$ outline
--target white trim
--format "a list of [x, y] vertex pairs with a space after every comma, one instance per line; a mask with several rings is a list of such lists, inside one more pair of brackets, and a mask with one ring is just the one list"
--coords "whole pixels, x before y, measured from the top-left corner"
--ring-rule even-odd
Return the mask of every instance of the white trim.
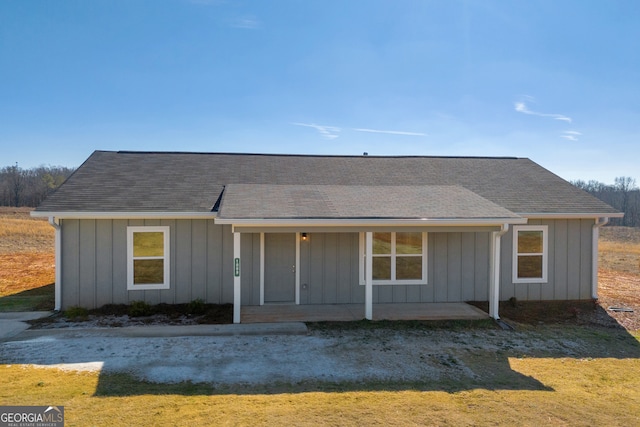
[[501, 237], [509, 231], [509, 224], [504, 224], [501, 231], [491, 233], [490, 252], [490, 264], [489, 301], [489, 316], [498, 321], [499, 317], [500, 284], [501, 247]]
[[62, 266], [61, 261], [62, 257], [61, 250], [61, 229], [60, 220], [52, 216], [49, 217], [49, 222], [55, 229], [54, 245], [55, 255], [55, 270], [54, 299], [54, 311], [61, 311], [61, 298], [62, 294], [61, 289]]
[[60, 219], [137, 219], [141, 218], [150, 219], [200, 219], [207, 218], [211, 219], [216, 218], [217, 213], [213, 212], [80, 212], [76, 211], [64, 212], [47, 212], [31, 211], [31, 217], [47, 217], [54, 216]]
[[378, 226], [427, 226], [431, 225], [440, 226], [500, 226], [506, 223], [511, 224], [527, 224], [527, 218], [486, 218], [438, 219], [440, 218], [404, 219], [391, 218], [385, 219], [299, 219], [295, 218], [287, 219], [239, 219], [219, 218], [215, 217], [215, 224], [229, 224], [241, 227], [279, 227], [288, 226], [292, 227], [335, 226], [361, 226], [365, 227]]
[[526, 218], [531, 219], [592, 219], [590, 218], [596, 219], [604, 217], [622, 218], [624, 215], [624, 213], [516, 213], [519, 215]]
[[[241, 256], [241, 234], [236, 232], [237, 233], [233, 233], [233, 267], [234, 275], [233, 279], [234, 287], [234, 294], [233, 317], [233, 323], [241, 323], [241, 271], [242, 265]], [[239, 271], [237, 276], [235, 273], [235, 261], [237, 258], [239, 261]]]
[[[127, 226], [127, 291], [150, 290], [155, 290], [170, 289], [170, 226]], [[164, 268], [163, 275], [164, 280], [163, 283], [151, 284], [134, 284], [134, 259], [162, 259]], [[163, 256], [145, 257], [134, 257], [133, 248], [133, 237], [134, 233], [147, 233], [149, 232], [159, 232], [163, 233]]]
[[[548, 283], [548, 225], [518, 225], [513, 227], [512, 269], [512, 277], [513, 283]], [[528, 255], [542, 255], [542, 277], [530, 278], [518, 278], [518, 256], [527, 256], [528, 254], [519, 254], [518, 251], [518, 231], [542, 231], [543, 247], [543, 251], [539, 254], [530, 254]]]
[[265, 273], [265, 233], [261, 231], [260, 236], [260, 305], [262, 306], [264, 305]]
[[[421, 232], [422, 236], [422, 265], [422, 278], [418, 280], [373, 280], [373, 285], [424, 285], [428, 284], [428, 232]], [[359, 234], [359, 285], [366, 285], [365, 268], [365, 258], [366, 254], [365, 247], [365, 233], [361, 232]], [[395, 245], [396, 231], [389, 231], [392, 236], [392, 241], [391, 248], [392, 252], [391, 256], [392, 260], [396, 257], [395, 251], [396, 251]], [[395, 277], [395, 263], [391, 261], [391, 277]], [[418, 256], [417, 254], [415, 255], [407, 255], [410, 256]]]
[[418, 225], [423, 226], [427, 224], [442, 225], [479, 225], [492, 226], [506, 224], [525, 224], [527, 219], [580, 219], [609, 217], [610, 218], [622, 218], [625, 213], [515, 213], [523, 218], [482, 218], [452, 219], [429, 218], [411, 219], [399, 219], [395, 218], [385, 219], [280, 219], [238, 219], [218, 218], [217, 212], [169, 212], [147, 211], [135, 212], [129, 211], [125, 212], [77, 211], [31, 211], [30, 216], [45, 218], [53, 216], [60, 219], [115, 219], [138, 218], [180, 219], [201, 218], [214, 218], [216, 223], [225, 224], [268, 226], [284, 225], [288, 224], [295, 225], [370, 225], [390, 224], [397, 225]]
[[300, 232], [296, 232], [295, 235], [296, 239], [295, 248], [295, 268], [294, 266], [295, 272], [295, 304], [298, 305], [300, 304], [300, 267], [299, 269], [300, 263]]
[[365, 250], [366, 254], [365, 263], [365, 317], [368, 321], [373, 319], [372, 309], [373, 303], [373, 291], [372, 287], [373, 281], [372, 257], [373, 247], [373, 243], [372, 232], [366, 232], [365, 243]]

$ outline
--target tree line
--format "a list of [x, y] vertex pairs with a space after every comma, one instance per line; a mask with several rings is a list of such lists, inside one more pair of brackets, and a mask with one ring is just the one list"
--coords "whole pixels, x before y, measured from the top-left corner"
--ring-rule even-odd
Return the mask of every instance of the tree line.
[[[59, 166], [41, 166], [29, 169], [22, 169], [17, 164], [13, 166], [7, 166], [0, 169], [0, 206], [27, 207], [36, 207], [50, 194], [57, 188], [74, 172], [75, 168]], [[610, 222], [613, 225], [640, 227], [640, 190], [636, 185], [636, 180], [630, 177], [616, 177], [612, 186], [595, 180], [585, 181], [581, 180], [571, 181], [573, 185], [587, 192], [625, 214], [624, 218], [612, 218]]]
[[613, 185], [609, 185], [593, 180], [587, 182], [580, 180], [570, 182], [574, 185], [587, 192], [608, 204], [614, 208], [625, 214], [623, 218], [611, 218], [610, 224], [615, 225], [635, 227], [640, 227], [640, 190], [636, 185], [636, 179], [624, 176], [615, 178]]
[[20, 168], [17, 164], [13, 166], [7, 166], [0, 169], [0, 206], [23, 207], [36, 207], [50, 194], [57, 188], [72, 174], [75, 169], [61, 166], [41, 166], [29, 169]]

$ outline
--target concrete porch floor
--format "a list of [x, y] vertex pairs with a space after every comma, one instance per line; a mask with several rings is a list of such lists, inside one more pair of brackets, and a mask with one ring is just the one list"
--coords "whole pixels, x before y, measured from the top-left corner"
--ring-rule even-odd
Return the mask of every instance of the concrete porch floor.
[[[365, 318], [365, 309], [364, 304], [337, 304], [315, 305], [275, 304], [270, 304], [261, 306], [241, 306], [241, 323], [290, 322], [297, 321], [304, 322], [327, 321], [350, 321], [361, 320]], [[396, 304], [373, 304], [373, 320], [474, 320], [488, 318], [488, 314], [477, 308], [465, 303], [400, 303]]]

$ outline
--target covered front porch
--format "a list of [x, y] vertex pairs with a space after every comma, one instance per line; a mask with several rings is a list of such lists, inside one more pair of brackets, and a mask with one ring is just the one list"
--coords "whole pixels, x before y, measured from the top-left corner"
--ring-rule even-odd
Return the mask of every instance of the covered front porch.
[[[234, 323], [302, 320], [459, 319], [470, 315], [484, 318], [488, 316], [461, 302], [468, 300], [489, 300], [489, 317], [498, 319], [500, 260], [500, 240], [512, 224], [525, 224], [526, 219], [462, 187], [447, 186], [257, 185], [231, 184], [224, 189], [215, 223], [231, 226], [233, 237], [233, 279]], [[241, 263], [241, 234], [253, 234], [253, 240], [244, 239], [252, 249], [243, 253], [249, 264]], [[317, 235], [331, 236], [331, 244], [318, 244]], [[446, 247], [449, 236], [459, 236], [450, 248]], [[475, 234], [483, 235], [476, 244]]]
[[[332, 321], [357, 321], [365, 318], [365, 307], [361, 304], [328, 304], [306, 305], [284, 304], [270, 304], [259, 306], [243, 306], [241, 313], [241, 323], [289, 322], [296, 321], [303, 322]], [[458, 303], [413, 303], [391, 304], [373, 304], [373, 313], [372, 320], [478, 320], [489, 318], [489, 314], [471, 305], [462, 302]]]

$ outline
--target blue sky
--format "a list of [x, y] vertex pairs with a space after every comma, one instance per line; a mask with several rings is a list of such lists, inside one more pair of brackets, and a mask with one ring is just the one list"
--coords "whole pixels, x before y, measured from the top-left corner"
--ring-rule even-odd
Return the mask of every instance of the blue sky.
[[258, 1], [208, 0], [83, 0], [69, 1], [1, 0], [0, 5], [0, 166], [17, 164], [26, 168], [43, 164], [77, 166], [94, 150], [135, 150], [333, 154], [489, 156], [528, 157], [566, 179], [595, 179], [612, 184], [615, 176], [640, 176], [640, 2], [633, 0], [469, 1], [283, 0]]

